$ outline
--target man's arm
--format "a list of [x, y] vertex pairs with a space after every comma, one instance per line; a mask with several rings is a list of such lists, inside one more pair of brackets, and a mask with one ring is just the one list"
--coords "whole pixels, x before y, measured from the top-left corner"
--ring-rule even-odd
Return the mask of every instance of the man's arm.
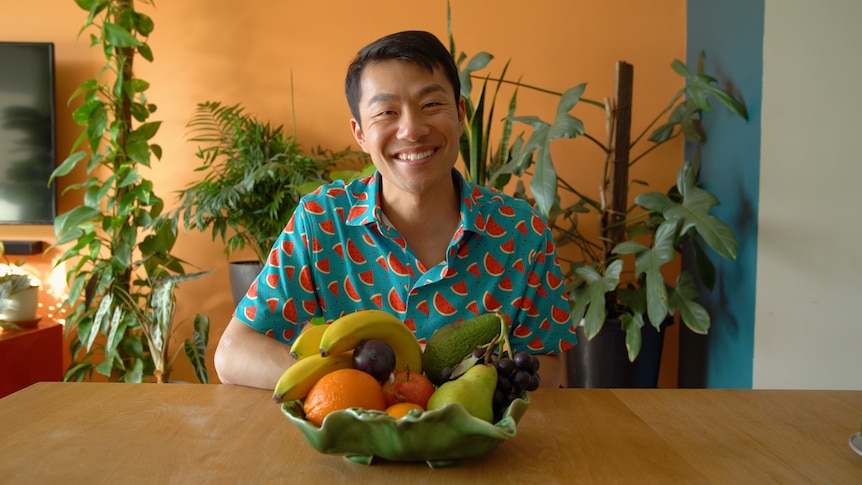
[[214, 365], [220, 381], [225, 384], [234, 384], [265, 389], [273, 389], [278, 379], [288, 367], [295, 363], [295, 359], [289, 357], [290, 345], [285, 344], [256, 331], [233, 316], [221, 337], [214, 355]]
[[541, 378], [540, 387], [559, 388], [562, 381], [562, 375], [565, 359], [564, 354], [559, 354], [555, 355], [536, 355], [540, 362], [540, 367], [538, 372]]

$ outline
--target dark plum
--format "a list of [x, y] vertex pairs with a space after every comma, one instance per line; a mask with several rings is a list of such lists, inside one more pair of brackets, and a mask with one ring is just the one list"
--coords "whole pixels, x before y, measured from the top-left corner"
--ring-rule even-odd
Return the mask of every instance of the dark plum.
[[372, 375], [376, 380], [381, 382], [387, 380], [395, 368], [396, 360], [395, 354], [391, 346], [384, 341], [379, 339], [367, 339], [362, 341], [354, 348], [353, 355], [353, 367]]

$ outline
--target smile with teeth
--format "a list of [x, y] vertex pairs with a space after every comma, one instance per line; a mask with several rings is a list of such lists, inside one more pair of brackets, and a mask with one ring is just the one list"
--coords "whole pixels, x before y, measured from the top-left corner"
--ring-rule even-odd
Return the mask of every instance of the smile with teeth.
[[396, 154], [395, 158], [399, 160], [406, 161], [414, 161], [422, 159], [430, 156], [434, 153], [435, 149], [430, 149], [423, 152], [415, 153], [402, 153]]

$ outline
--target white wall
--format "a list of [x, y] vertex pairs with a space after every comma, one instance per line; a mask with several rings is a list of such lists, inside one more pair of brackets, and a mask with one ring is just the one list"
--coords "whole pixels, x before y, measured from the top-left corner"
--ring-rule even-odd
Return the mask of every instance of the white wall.
[[862, 55], [859, 50], [862, 45], [862, 2], [855, 0], [767, 0], [765, 4], [763, 97], [759, 220], [758, 227], [758, 265], [753, 388], [862, 389], [862, 162], [862, 91]]

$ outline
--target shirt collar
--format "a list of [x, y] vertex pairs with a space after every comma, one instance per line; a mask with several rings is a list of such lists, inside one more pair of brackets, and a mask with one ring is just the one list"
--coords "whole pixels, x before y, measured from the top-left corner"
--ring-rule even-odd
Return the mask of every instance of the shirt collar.
[[[381, 207], [379, 197], [380, 173], [376, 171], [369, 176], [351, 183], [348, 190], [351, 194], [351, 205], [346, 224], [355, 226], [375, 224], [382, 229], [387, 227]], [[461, 221], [457, 230], [461, 232], [466, 231], [481, 233], [485, 232], [485, 217], [481, 209], [481, 199], [493, 195], [486, 190], [471, 182], [467, 181], [459, 171], [453, 168], [452, 173], [453, 179], [460, 189], [460, 211]]]

